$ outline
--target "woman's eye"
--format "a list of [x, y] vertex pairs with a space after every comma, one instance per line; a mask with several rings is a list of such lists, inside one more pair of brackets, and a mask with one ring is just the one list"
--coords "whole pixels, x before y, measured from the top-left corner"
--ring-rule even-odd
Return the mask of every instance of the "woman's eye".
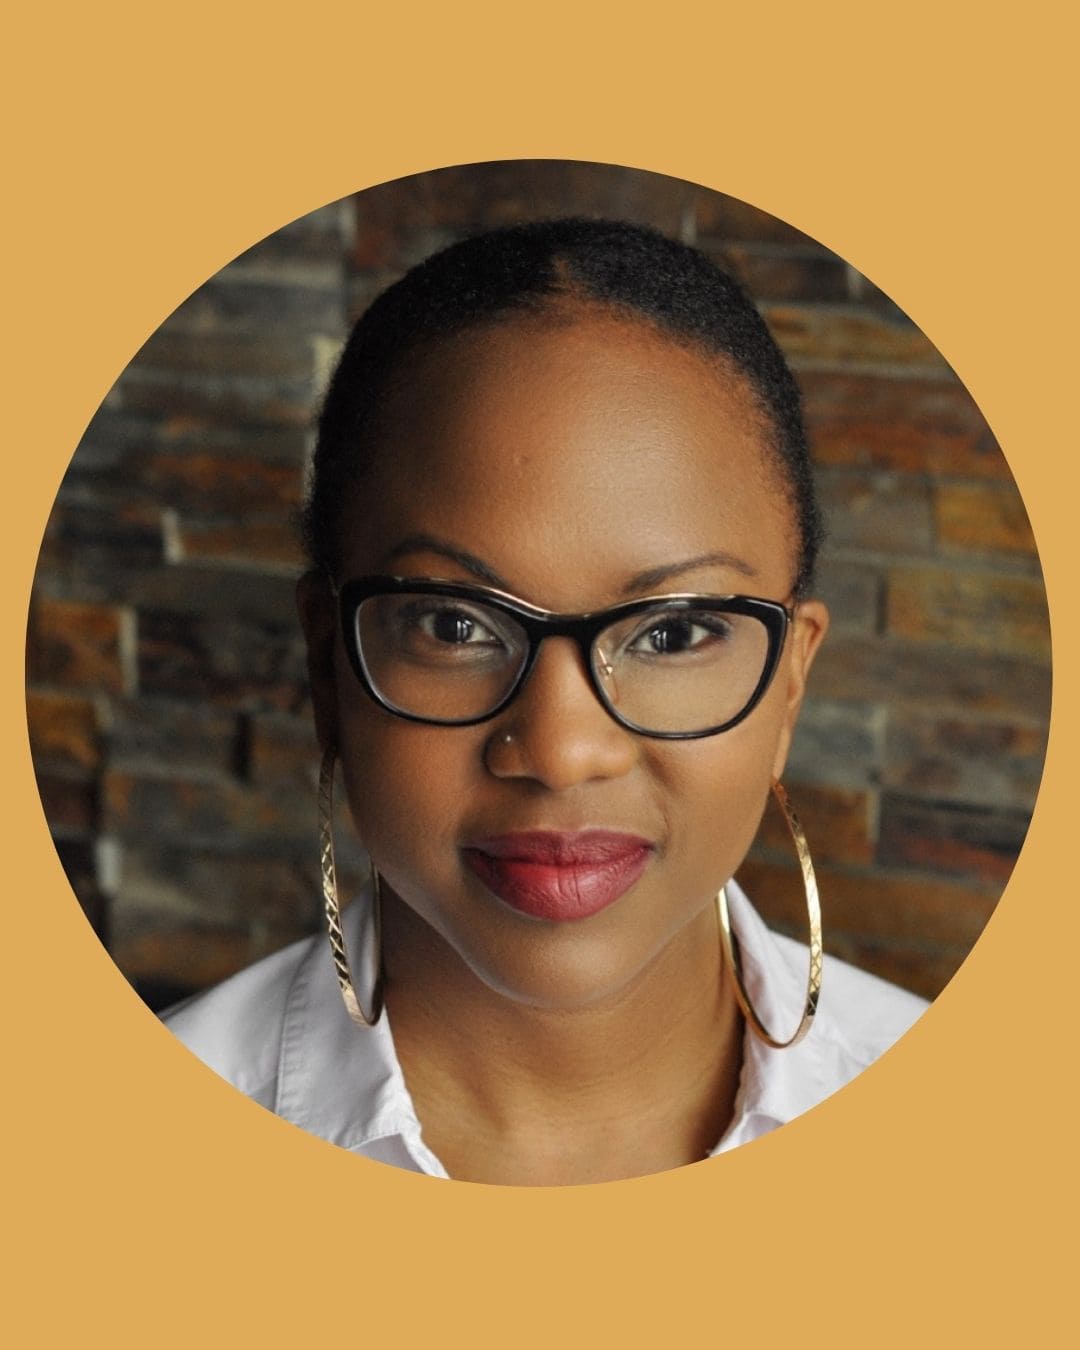
[[456, 645], [498, 644], [499, 640], [496, 634], [475, 615], [463, 609], [442, 607], [421, 612], [414, 612], [411, 618], [412, 622], [426, 636], [441, 644]]
[[678, 614], [651, 621], [629, 645], [629, 650], [637, 654], [656, 655], [676, 655], [682, 653], [699, 651], [714, 642], [721, 642], [728, 634], [731, 626], [719, 615], [688, 615]]

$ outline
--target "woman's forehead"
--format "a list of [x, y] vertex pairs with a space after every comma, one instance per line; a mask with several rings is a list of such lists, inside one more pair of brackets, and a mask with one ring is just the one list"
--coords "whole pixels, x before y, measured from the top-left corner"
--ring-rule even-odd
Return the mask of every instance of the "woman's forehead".
[[673, 558], [726, 551], [756, 571], [770, 549], [781, 555], [783, 572], [794, 555], [793, 519], [776, 466], [768, 427], [744, 378], [710, 355], [668, 339], [648, 324], [601, 316], [559, 325], [514, 322], [464, 335], [411, 363], [386, 402], [369, 472], [344, 514], [346, 555], [351, 569], [371, 567], [404, 538], [424, 534], [451, 539], [474, 555], [496, 558], [524, 579], [563, 566], [589, 570], [591, 581], [661, 565]]
[[616, 449], [656, 441], [659, 431], [669, 451], [699, 452], [707, 465], [714, 461], [733, 432], [768, 445], [769, 427], [745, 377], [725, 359], [662, 333], [652, 323], [619, 317], [600, 311], [574, 321], [545, 319], [506, 321], [448, 339], [411, 361], [395, 382], [380, 419], [384, 439], [409, 443], [429, 454], [440, 448], [459, 457], [473, 444], [499, 461], [520, 446], [557, 456], [561, 443]]

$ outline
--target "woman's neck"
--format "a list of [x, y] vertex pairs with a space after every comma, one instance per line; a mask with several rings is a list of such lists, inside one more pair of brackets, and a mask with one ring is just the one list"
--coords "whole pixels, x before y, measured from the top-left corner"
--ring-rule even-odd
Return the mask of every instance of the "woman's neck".
[[708, 909], [687, 924], [627, 987], [595, 1004], [571, 1010], [538, 1009], [490, 990], [438, 934], [391, 893], [384, 896], [383, 924], [387, 1006], [397, 1051], [427, 1142], [454, 1178], [506, 1184], [570, 1184], [643, 1175], [702, 1159], [719, 1138], [732, 1114], [741, 1066], [742, 1024], [720, 954], [715, 917]]

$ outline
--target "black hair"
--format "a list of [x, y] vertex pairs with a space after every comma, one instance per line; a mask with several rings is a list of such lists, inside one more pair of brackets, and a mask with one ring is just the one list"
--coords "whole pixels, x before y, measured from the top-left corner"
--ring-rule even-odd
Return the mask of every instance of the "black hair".
[[822, 535], [797, 387], [784, 358], [754, 304], [738, 283], [695, 249], [643, 226], [618, 221], [566, 218], [514, 225], [466, 238], [427, 258], [377, 297], [355, 325], [331, 381], [320, 417], [309, 491], [302, 516], [303, 539], [312, 566], [333, 576], [337, 573], [340, 514], [349, 490], [363, 471], [387, 392], [409, 357], [441, 339], [516, 315], [552, 313], [568, 302], [590, 303], [647, 320], [675, 339], [728, 359], [747, 380], [773, 431], [776, 458], [787, 485], [800, 536], [795, 595], [807, 593]]

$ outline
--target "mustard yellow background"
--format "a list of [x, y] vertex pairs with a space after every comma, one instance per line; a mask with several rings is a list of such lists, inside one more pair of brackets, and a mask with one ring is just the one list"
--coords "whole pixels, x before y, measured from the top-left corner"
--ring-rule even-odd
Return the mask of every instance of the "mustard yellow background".
[[[1076, 829], [1067, 769], [1077, 741], [1075, 251], [1066, 7], [1035, 3], [999, 15], [986, 5], [775, 5], [733, 10], [584, 4], [408, 6], [397, 21], [359, 5], [145, 4], [27, 9], [8, 25], [5, 127], [15, 136], [6, 214], [4, 583], [10, 636], [4, 672], [6, 853], [4, 995], [5, 1321], [15, 1344], [401, 1346], [944, 1345], [960, 1338], [1053, 1345], [1068, 1341], [1075, 1193], [1074, 1050], [1078, 1005]], [[256, 1109], [189, 1056], [136, 1000], [84, 924], [50, 845], [34, 788], [24, 722], [21, 659], [29, 585], [51, 499], [88, 418], [139, 345], [195, 286], [254, 240], [325, 201], [385, 179], [455, 162], [512, 157], [594, 158], [686, 177], [749, 200], [822, 240], [890, 293], [955, 366], [999, 437], [1026, 501], [1042, 553], [1054, 627], [1056, 705], [1044, 785], [1028, 842], [999, 910], [971, 958], [914, 1032], [848, 1089], [780, 1133], [711, 1163], [619, 1185], [532, 1191], [441, 1183], [357, 1160]]]

